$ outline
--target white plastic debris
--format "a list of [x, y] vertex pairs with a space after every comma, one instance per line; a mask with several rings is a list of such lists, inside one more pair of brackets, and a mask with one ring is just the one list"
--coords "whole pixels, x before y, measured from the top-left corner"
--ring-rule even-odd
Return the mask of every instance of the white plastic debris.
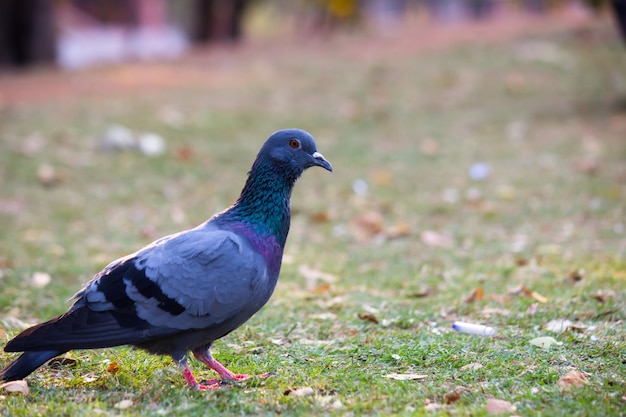
[[479, 181], [485, 180], [491, 173], [491, 166], [484, 162], [477, 162], [472, 164], [469, 170], [469, 175], [472, 180]]
[[353, 182], [352, 186], [354, 193], [360, 196], [365, 196], [368, 192], [368, 185], [366, 181], [362, 179], [357, 179]]
[[476, 335], [487, 336], [493, 336], [497, 334], [497, 330], [492, 327], [476, 324], [457, 321], [453, 323], [452, 328], [458, 332]]
[[136, 145], [134, 134], [131, 130], [124, 126], [115, 124], [109, 126], [102, 135], [99, 140], [98, 145], [100, 149], [108, 151], [119, 151], [133, 149]]
[[157, 156], [163, 154], [165, 151], [165, 140], [160, 136], [154, 133], [143, 133], [138, 136], [137, 141], [137, 145], [139, 150], [144, 154], [148, 156]]

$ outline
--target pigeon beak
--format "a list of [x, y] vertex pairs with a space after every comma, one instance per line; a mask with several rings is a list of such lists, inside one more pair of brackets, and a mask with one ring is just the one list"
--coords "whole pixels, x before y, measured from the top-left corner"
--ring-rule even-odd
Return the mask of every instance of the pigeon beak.
[[322, 154], [316, 151], [312, 155], [314, 162], [315, 165], [322, 167], [331, 172], [333, 171], [333, 169], [331, 163], [327, 160], [326, 160]]

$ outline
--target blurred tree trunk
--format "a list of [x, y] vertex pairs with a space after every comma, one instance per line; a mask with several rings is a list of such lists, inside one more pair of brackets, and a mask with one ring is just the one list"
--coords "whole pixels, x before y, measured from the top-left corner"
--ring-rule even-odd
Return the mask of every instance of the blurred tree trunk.
[[54, 62], [56, 55], [55, 32], [53, 6], [51, 0], [0, 0], [0, 66], [9, 66], [24, 67], [38, 64]]
[[242, 26], [245, 13], [250, 1], [248, 0], [196, 0], [194, 4], [195, 14], [195, 22], [192, 31], [191, 38], [194, 43], [204, 43], [210, 41], [232, 41], [236, 42], [240, 40], [243, 34]]
[[619, 27], [621, 31], [622, 38], [626, 43], [626, 0], [612, 0], [612, 4], [615, 18]]

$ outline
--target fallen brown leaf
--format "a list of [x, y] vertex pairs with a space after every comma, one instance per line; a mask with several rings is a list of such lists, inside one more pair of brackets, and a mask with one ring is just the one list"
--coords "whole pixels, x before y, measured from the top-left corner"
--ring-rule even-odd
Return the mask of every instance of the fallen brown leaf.
[[119, 366], [117, 362], [112, 362], [108, 365], [107, 370], [110, 373], [115, 373], [119, 370]]
[[433, 294], [434, 292], [433, 288], [429, 287], [423, 287], [418, 290], [413, 292], [408, 295], [408, 297], [413, 298], [421, 298], [429, 296]]
[[17, 394], [28, 395], [30, 391], [27, 382], [24, 380], [18, 380], [16, 381], [12, 381], [0, 384], [0, 391], [4, 390], [8, 393], [13, 393]]
[[433, 231], [427, 230], [421, 233], [421, 238], [422, 242], [429, 246], [436, 247], [449, 248], [454, 245], [454, 240], [450, 237], [444, 234]]
[[285, 391], [284, 394], [285, 396], [289, 396], [298, 398], [310, 396], [314, 394], [314, 392], [313, 388], [309, 387], [300, 387], [296, 388], [291, 388]]
[[323, 283], [325, 284], [321, 284], [311, 289], [312, 292], [320, 294], [324, 294], [328, 293], [331, 289], [331, 284], [327, 283]]
[[298, 271], [305, 279], [305, 283], [307, 290], [311, 291], [315, 290], [319, 286], [316, 282], [321, 281], [327, 284], [332, 283], [336, 281], [336, 277], [332, 274], [326, 273], [320, 270], [309, 266], [305, 264], [299, 265]]
[[482, 364], [475, 362], [476, 363], [472, 363], [462, 366], [460, 369], [460, 371], [465, 371], [469, 370], [470, 371], [474, 371], [482, 368], [483, 366]]
[[440, 410], [445, 408], [445, 406], [441, 404], [433, 402], [428, 402], [430, 403], [425, 404], [424, 408], [425, 410], [434, 411]]
[[43, 163], [39, 165], [37, 169], [37, 176], [39, 183], [43, 186], [47, 187], [51, 187], [58, 184], [63, 180], [63, 176], [58, 173], [55, 167], [51, 165]]
[[314, 213], [313, 213], [309, 216], [309, 220], [314, 223], [325, 223], [330, 221], [331, 217], [329, 212], [327, 211], [318, 211]]
[[495, 302], [500, 305], [506, 305], [509, 301], [509, 296], [505, 294], [489, 294], [489, 299]]
[[517, 258], [515, 261], [516, 266], [521, 267], [528, 265], [529, 261], [528, 259], [524, 258]]
[[388, 186], [392, 184], [393, 180], [393, 175], [389, 171], [385, 170], [375, 170], [370, 177], [370, 181], [374, 184], [378, 186]]
[[390, 238], [395, 238], [409, 236], [411, 233], [411, 225], [407, 222], [402, 221], [392, 226], [385, 230], [385, 234]]
[[422, 154], [429, 156], [435, 155], [438, 151], [439, 149], [439, 143], [433, 139], [431, 138], [424, 138], [420, 143], [420, 150]]
[[581, 372], [576, 370], [572, 370], [558, 379], [557, 383], [562, 389], [567, 390], [571, 389], [573, 387], [580, 387], [588, 383], [588, 379], [585, 374]]
[[570, 271], [570, 272], [567, 276], [567, 278], [571, 281], [575, 283], [580, 281], [584, 278], [585, 270], [581, 269], [577, 269], [577, 270]]
[[591, 298], [603, 304], [607, 302], [609, 298], [613, 298], [616, 294], [615, 291], [611, 290], [598, 290], [597, 292], [590, 295]]
[[528, 308], [526, 312], [526, 314], [530, 315], [534, 315], [536, 312], [539, 304], [537, 303], [532, 303]]
[[120, 409], [127, 409], [133, 406], [133, 401], [129, 399], [124, 399], [115, 404], [114, 405], [115, 408]]
[[445, 404], [451, 404], [460, 400], [464, 392], [469, 392], [469, 390], [465, 387], [461, 386], [457, 386], [452, 390], [444, 394], [443, 397]]
[[585, 157], [587, 158], [580, 159], [574, 162], [574, 166], [575, 170], [582, 174], [586, 174], [591, 176], [597, 173], [600, 167], [600, 163], [598, 159], [594, 157]]
[[545, 297], [538, 293], [534, 291], [529, 290], [524, 287], [523, 286], [524, 294], [526, 296], [534, 299], [540, 303], [546, 303], [549, 299]]
[[179, 161], [186, 162], [191, 161], [193, 158], [194, 153], [192, 148], [188, 146], [181, 146], [176, 149], [176, 157]]
[[473, 289], [464, 299], [464, 302], [470, 304], [468, 303], [473, 303], [479, 301], [481, 301], [484, 297], [484, 289], [480, 287]]
[[566, 331], [570, 328], [573, 323], [572, 321], [565, 319], [554, 319], [545, 324], [544, 327], [546, 330], [557, 333], [561, 333]]
[[487, 400], [486, 409], [487, 413], [492, 414], [498, 414], [512, 412], [516, 410], [515, 406], [509, 402], [504, 400], [490, 398]]
[[59, 369], [63, 367], [76, 366], [78, 362], [75, 359], [59, 357], [58, 357], [51, 359], [46, 365], [54, 369]]
[[359, 240], [368, 240], [380, 235], [383, 231], [383, 218], [382, 214], [376, 211], [370, 211], [366, 211], [354, 217], [350, 224], [353, 235]]
[[379, 324], [379, 321], [375, 315], [370, 313], [358, 313], [357, 316], [360, 320], [371, 322], [377, 324]]
[[34, 272], [30, 279], [30, 284], [34, 287], [38, 288], [42, 288], [49, 284], [51, 280], [51, 275], [45, 272]]
[[523, 285], [521, 285], [510, 289], [506, 292], [511, 295], [517, 295], [521, 294], [527, 297], [532, 298], [541, 303], [546, 303], [549, 299], [536, 292], [529, 289]]

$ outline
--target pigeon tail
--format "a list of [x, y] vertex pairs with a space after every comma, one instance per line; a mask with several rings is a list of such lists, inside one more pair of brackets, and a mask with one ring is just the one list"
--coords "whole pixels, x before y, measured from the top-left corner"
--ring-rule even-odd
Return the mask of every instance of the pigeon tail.
[[66, 352], [62, 351], [50, 350], [52, 351], [33, 351], [25, 352], [18, 358], [9, 364], [5, 369], [0, 372], [0, 381], [11, 381], [24, 379], [35, 370], [49, 360]]

